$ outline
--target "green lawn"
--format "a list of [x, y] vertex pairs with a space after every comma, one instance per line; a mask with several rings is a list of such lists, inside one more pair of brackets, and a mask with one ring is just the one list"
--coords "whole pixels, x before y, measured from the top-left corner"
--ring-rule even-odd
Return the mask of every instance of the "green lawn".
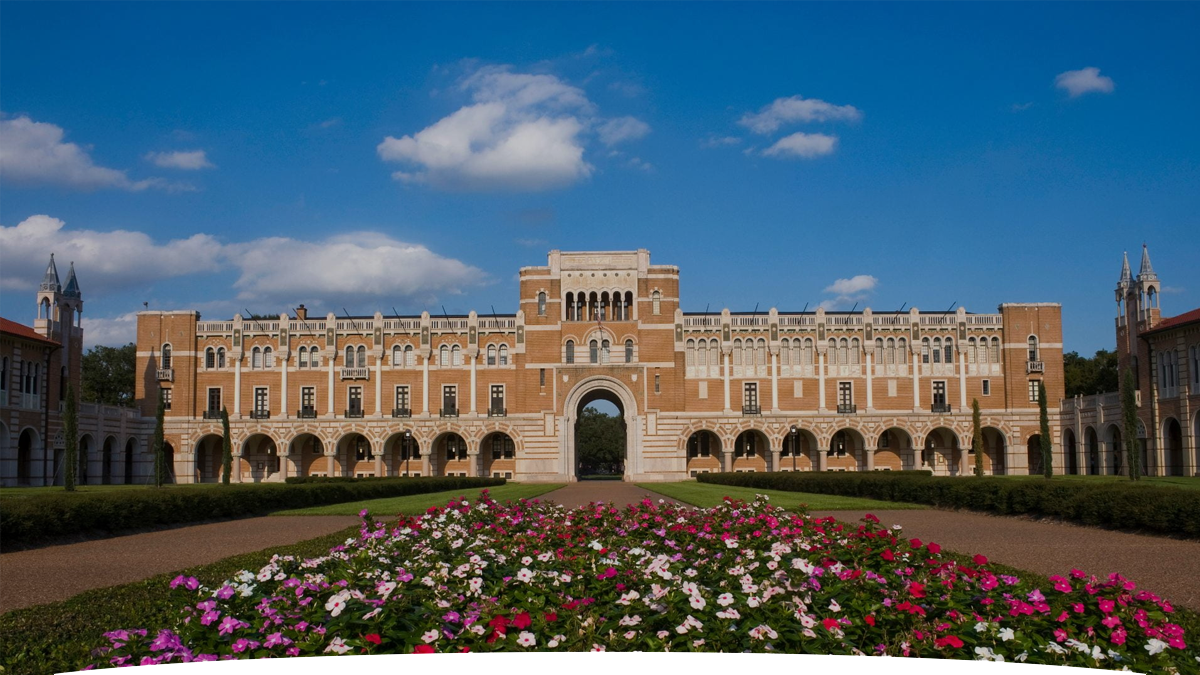
[[[68, 494], [62, 486], [48, 486], [44, 487], [14, 487], [0, 488], [0, 500], [11, 499], [18, 499], [33, 496], [52, 493]], [[153, 489], [153, 485], [141, 484], [132, 484], [130, 485], [82, 485], [76, 487], [75, 494], [84, 494], [104, 492]], [[220, 483], [205, 483], [203, 484], [193, 484], [165, 485], [163, 489], [204, 489], [217, 487]]]
[[[271, 514], [278, 516], [305, 515], [358, 515], [365, 507], [373, 517], [386, 517], [402, 514], [416, 515], [424, 512], [431, 507], [444, 505], [451, 499], [464, 496], [469, 500], [477, 499], [483, 489], [474, 490], [458, 490], [352, 502], [305, 508], [280, 511]], [[487, 488], [491, 497], [498, 501], [515, 500], [523, 498], [532, 498], [562, 487], [562, 484], [524, 484], [511, 482], [504, 485]]]
[[[1107, 475], [1056, 475], [1050, 480], [1062, 480], [1083, 481], [1103, 483], [1123, 483], [1138, 486], [1174, 487], [1193, 490], [1200, 490], [1200, 477], [1188, 476], [1155, 476], [1143, 477], [1138, 481], [1130, 481], [1127, 477]], [[1041, 474], [1034, 476], [1023, 475], [997, 476], [995, 477], [1008, 480], [1046, 480]]]
[[929, 507], [923, 505], [875, 500], [856, 497], [757, 489], [701, 483], [692, 481], [670, 483], [645, 483], [638, 486], [695, 506], [710, 507], [720, 504], [725, 496], [751, 501], [757, 493], [769, 496], [772, 505], [790, 509], [803, 505], [810, 511], [823, 510], [864, 510], [924, 509]]

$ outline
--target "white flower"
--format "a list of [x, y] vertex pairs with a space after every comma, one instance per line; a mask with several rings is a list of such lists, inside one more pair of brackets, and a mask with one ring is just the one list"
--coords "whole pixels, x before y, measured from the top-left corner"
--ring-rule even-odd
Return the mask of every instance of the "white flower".
[[428, 644], [436, 641], [439, 637], [439, 632], [435, 629], [430, 629], [421, 636], [423, 641]]
[[731, 538], [724, 541], [726, 546], [731, 549], [737, 548], [739, 544], [738, 540], [735, 538]]
[[989, 648], [980, 646], [981, 647], [975, 647], [974, 651], [978, 655], [980, 660], [999, 662], [1004, 662], [1004, 657], [995, 653], [994, 651]]
[[597, 540], [593, 540], [589, 545], [592, 549], [598, 551], [605, 547]]
[[524, 556], [521, 560], [522, 565], [528, 565], [532, 563], [534, 559], [528, 556]]
[[986, 630], [989, 624], [985, 622], [977, 622], [974, 627], [975, 632], [982, 632]]
[[380, 585], [379, 590], [382, 598], [386, 600], [390, 595], [397, 587], [397, 583], [392, 581], [388, 581]]
[[1006, 642], [1015, 638], [1015, 632], [1012, 628], [1001, 628], [998, 634], [1001, 640]]
[[637, 635], [637, 631], [631, 630], [624, 634], [625, 639], [630, 640], [634, 639]]
[[719, 595], [717, 599], [717, 603], [723, 607], [727, 607], [734, 603], [734, 597], [729, 593], [724, 593]]
[[692, 608], [698, 610], [702, 609], [706, 606], [706, 602], [701, 596], [697, 595], [692, 595], [689, 601]]
[[327, 653], [332, 652], [339, 654], [344, 654], [352, 648], [345, 643], [343, 639], [339, 637], [335, 637], [326, 648], [323, 652]]
[[629, 615], [625, 615], [619, 620], [619, 624], [623, 626], [633, 626], [638, 624], [642, 621], [640, 615], [635, 615], [631, 617]]
[[754, 596], [748, 598], [746, 603], [749, 607], [754, 608], [758, 607], [761, 603], [760, 599]]
[[471, 591], [478, 593], [481, 589], [483, 581], [481, 578], [477, 577], [469, 580], [468, 585]]
[[517, 572], [516, 578], [520, 581], [525, 582], [530, 582], [533, 578], [533, 573], [527, 568], [523, 568]]
[[1161, 653], [1169, 645], [1165, 642], [1155, 638], [1150, 638], [1144, 647], [1151, 656]]
[[522, 631], [517, 638], [517, 644], [524, 647], [533, 647], [536, 643], [535, 637], [533, 633], [526, 631]]
[[835, 600], [831, 600], [829, 607], [830, 610], [834, 612], [840, 612], [841, 608], [840, 604]]
[[605, 647], [602, 645], [594, 643], [590, 651], [595, 652], [602, 652], [606, 651]]

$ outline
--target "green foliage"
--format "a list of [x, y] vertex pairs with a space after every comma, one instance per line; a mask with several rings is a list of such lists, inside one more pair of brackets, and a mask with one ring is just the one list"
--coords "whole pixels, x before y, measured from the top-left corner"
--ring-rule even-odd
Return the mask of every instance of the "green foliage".
[[587, 474], [620, 474], [625, 457], [626, 433], [624, 421], [620, 416], [611, 416], [586, 406], [581, 412], [576, 432], [576, 451], [580, 475]]
[[1042, 460], [1042, 467], [1043, 475], [1048, 479], [1053, 476], [1053, 464], [1052, 445], [1049, 426], [1045, 384], [1043, 380], [1038, 388], [1038, 397], [1040, 428], [1039, 434], [1040, 452]]
[[1063, 355], [1066, 398], [1072, 398], [1078, 395], [1090, 395], [1115, 391], [1118, 389], [1118, 359], [1116, 351], [1098, 350], [1093, 358], [1082, 357], [1076, 352], [1069, 352]]
[[222, 484], [226, 485], [230, 484], [230, 479], [232, 471], [232, 451], [231, 434], [227, 409], [223, 405], [221, 418], [222, 420], [223, 436], [222, 441], [222, 467], [221, 480]]
[[847, 472], [720, 473], [699, 474], [699, 482], [755, 488], [839, 495], [924, 504], [950, 509], [966, 509], [999, 514], [1057, 518], [1082, 524], [1124, 530], [1139, 530], [1152, 534], [1200, 538], [1200, 491], [1126, 482], [1025, 480], [1008, 477], [985, 477], [975, 480], [924, 475], [913, 472]]
[[977, 398], [972, 400], [972, 422], [973, 428], [972, 445], [972, 449], [974, 453], [974, 472], [976, 476], [984, 476], [984, 465], [983, 458], [985, 451], [981, 425], [981, 412]]
[[165, 404], [160, 392], [156, 413], [156, 422], [152, 446], [152, 450], [154, 457], [154, 487], [161, 487], [165, 481], [166, 472], [164, 426]]
[[6, 501], [0, 513], [0, 530], [5, 534], [0, 541], [0, 552], [35, 546], [57, 537], [85, 534], [101, 534], [220, 519], [249, 517], [277, 510], [443, 491], [477, 488], [504, 484], [506, 480], [497, 478], [431, 477], [427, 478], [387, 478], [342, 482], [329, 481], [310, 484], [237, 484], [217, 489], [195, 489], [174, 487], [158, 490], [134, 490], [66, 493], [54, 492]]
[[1138, 419], [1135, 392], [1136, 387], [1133, 374], [1131, 369], [1126, 369], [1123, 379], [1121, 390], [1121, 399], [1123, 428], [1122, 435], [1126, 448], [1129, 476], [1131, 480], [1138, 481], [1141, 477], [1141, 453], [1138, 448], [1137, 431]]
[[83, 355], [81, 363], [81, 399], [88, 402], [117, 406], [133, 406], [135, 402], [136, 347], [133, 342], [121, 347], [95, 346]]
[[65, 449], [64, 486], [66, 491], [70, 492], [75, 490], [78, 444], [78, 417], [76, 399], [73, 385], [68, 382], [65, 396], [66, 400], [63, 417]]

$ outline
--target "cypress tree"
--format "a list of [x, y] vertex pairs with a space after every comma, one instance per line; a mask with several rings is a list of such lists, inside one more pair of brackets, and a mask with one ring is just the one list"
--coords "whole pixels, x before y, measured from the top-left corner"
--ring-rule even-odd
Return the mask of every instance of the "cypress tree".
[[1136, 481], [1141, 478], [1141, 455], [1137, 443], [1137, 409], [1135, 395], [1135, 385], [1131, 369], [1126, 369], [1121, 386], [1121, 400], [1123, 424], [1123, 433], [1128, 461], [1129, 479]]
[[78, 438], [78, 418], [76, 401], [72, 383], [68, 383], [65, 395], [66, 399], [63, 417], [65, 448], [64, 487], [66, 491], [75, 491], [75, 485], [77, 466]]
[[222, 412], [222, 425], [223, 429], [222, 450], [222, 473], [221, 480], [222, 484], [229, 485], [232, 469], [232, 453], [231, 434], [227, 409], [223, 405]]
[[981, 414], [979, 404], [977, 399], [973, 399], [972, 404], [972, 423], [973, 427], [972, 446], [975, 456], [974, 472], [976, 476], [984, 476], [984, 471], [983, 454], [985, 453], [981, 425]]
[[1048, 479], [1053, 476], [1052, 457], [1052, 447], [1049, 426], [1045, 385], [1043, 381], [1039, 387], [1038, 401], [1039, 407], [1040, 430], [1039, 435], [1043, 474]]
[[165, 412], [165, 407], [163, 399], [160, 393], [156, 414], [156, 423], [153, 440], [154, 466], [154, 483], [155, 487], [160, 487], [163, 485], [166, 471], [165, 460], [164, 418]]

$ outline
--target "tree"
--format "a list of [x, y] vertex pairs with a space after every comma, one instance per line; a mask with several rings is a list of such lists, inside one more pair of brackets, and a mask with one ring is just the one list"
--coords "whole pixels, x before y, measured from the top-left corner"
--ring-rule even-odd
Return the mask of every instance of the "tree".
[[81, 363], [81, 399], [88, 402], [116, 406], [133, 406], [135, 402], [136, 347], [132, 342], [122, 347], [95, 346], [83, 355]]
[[974, 472], [976, 476], [983, 476], [984, 472], [983, 462], [984, 446], [981, 424], [981, 412], [977, 398], [972, 400], [972, 422], [973, 426], [972, 447], [975, 457], [975, 461]]
[[227, 408], [222, 406], [222, 425], [223, 429], [222, 450], [222, 471], [221, 482], [227, 486], [230, 482], [230, 478], [232, 470], [232, 452], [231, 435]]
[[1065, 385], [1065, 396], [1070, 399], [1078, 395], [1088, 395], [1116, 391], [1119, 385], [1118, 360], [1116, 351], [1098, 350], [1092, 358], [1081, 357], [1077, 352], [1066, 352], [1063, 357]]
[[1138, 449], [1137, 434], [1138, 423], [1134, 377], [1131, 369], [1126, 369], [1124, 375], [1121, 388], [1121, 401], [1123, 425], [1123, 433], [1128, 461], [1129, 479], [1136, 481], [1141, 479], [1141, 454]]
[[625, 448], [625, 435], [624, 420], [618, 416], [612, 416], [591, 408], [586, 407], [581, 411], [576, 432], [576, 449], [580, 474], [621, 474]]
[[67, 383], [65, 407], [63, 417], [65, 448], [64, 487], [66, 491], [74, 491], [76, 478], [78, 443], [78, 419], [76, 399], [73, 384]]
[[1048, 479], [1053, 476], [1052, 459], [1052, 446], [1049, 427], [1045, 382], [1041, 382], [1038, 388], [1038, 396], [1040, 431], [1040, 446], [1043, 474]]
[[165, 463], [165, 451], [164, 424], [165, 406], [164, 401], [160, 393], [156, 414], [156, 423], [152, 445], [154, 456], [154, 487], [161, 487], [165, 481], [166, 468]]

